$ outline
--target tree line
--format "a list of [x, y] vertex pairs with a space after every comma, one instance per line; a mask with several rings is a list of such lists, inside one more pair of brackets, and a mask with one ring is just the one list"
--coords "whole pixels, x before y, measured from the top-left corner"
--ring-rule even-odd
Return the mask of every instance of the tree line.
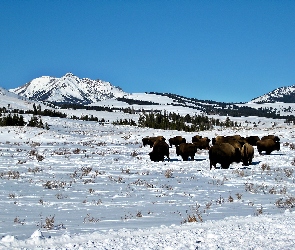
[[[188, 114], [184, 116], [182, 116], [173, 112], [168, 113], [167, 111], [162, 112], [158, 110], [151, 110], [147, 111], [143, 110], [135, 110], [131, 107], [123, 108], [106, 109], [102, 107], [90, 107], [89, 110], [102, 110], [111, 112], [115, 109], [128, 114], [139, 114], [140, 116], [137, 123], [131, 119], [121, 119], [113, 122], [112, 125], [127, 125], [145, 127], [167, 130], [174, 130], [191, 132], [198, 131], [202, 131], [211, 129], [215, 126], [226, 127], [237, 127], [242, 125], [232, 121], [228, 116], [239, 116], [247, 114], [248, 108], [244, 107], [235, 111], [234, 110], [236, 105], [233, 105], [231, 113], [228, 108], [223, 110], [227, 117], [224, 122], [217, 118], [210, 118], [204, 115], [196, 115], [192, 116]], [[61, 112], [53, 109], [46, 109], [42, 110], [40, 105], [33, 104], [33, 110], [28, 110], [10, 109], [10, 105], [8, 105], [8, 109], [4, 107], [0, 109], [0, 126], [29, 126], [49, 129], [49, 125], [47, 123], [43, 123], [41, 116], [45, 116], [67, 118], [67, 114]], [[100, 119], [92, 115], [82, 115], [79, 117], [72, 115], [69, 119], [88, 121], [92, 121], [102, 123], [108, 122], [104, 118]], [[294, 116], [281, 117], [281, 119], [286, 118], [285, 122], [289, 124], [291, 123], [295, 124], [295, 120]], [[29, 121], [25, 122], [22, 114], [31, 114], [33, 115]], [[74, 105], [70, 108], [83, 108], [79, 105]], [[275, 112], [271, 112], [268, 116], [273, 118]], [[2, 113], [8, 113], [8, 115], [2, 117]], [[253, 111], [252, 108], [249, 114]], [[261, 112], [261, 109], [256, 112]], [[238, 112], [242, 110], [244, 112]], [[278, 118], [277, 114], [275, 117]]]
[[0, 126], [24, 126], [26, 125], [32, 127], [36, 127], [45, 129], [49, 130], [49, 126], [47, 123], [43, 123], [41, 116], [32, 116], [30, 120], [27, 122], [25, 122], [23, 115], [15, 114], [12, 115], [10, 112], [7, 116], [3, 116], [3, 118], [0, 112], [1, 117], [0, 118]]
[[208, 118], [210, 117], [202, 115], [198, 115], [190, 116], [189, 114], [182, 116], [173, 112], [168, 113], [165, 111], [162, 113], [145, 113], [141, 115], [138, 121], [138, 126], [144, 127], [155, 128], [153, 129], [173, 130], [184, 131], [188, 132], [201, 131], [208, 130], [213, 128], [213, 126], [232, 127], [242, 126], [236, 122], [231, 121], [228, 116], [225, 121], [220, 121], [220, 119]]

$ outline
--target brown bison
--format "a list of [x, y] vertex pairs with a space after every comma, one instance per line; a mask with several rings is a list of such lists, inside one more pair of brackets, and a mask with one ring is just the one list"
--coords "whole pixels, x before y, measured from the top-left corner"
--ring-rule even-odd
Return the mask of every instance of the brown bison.
[[239, 136], [218, 136], [214, 138], [212, 138], [212, 143], [213, 145], [221, 143], [228, 143], [237, 148], [241, 149], [245, 142], [246, 142], [245, 139]]
[[246, 142], [253, 146], [256, 146], [257, 141], [258, 141], [261, 139], [257, 136], [249, 136], [245, 138]]
[[247, 166], [252, 164], [252, 162], [254, 155], [254, 149], [252, 145], [248, 143], [245, 143], [242, 148], [241, 151], [241, 158], [244, 165]]
[[203, 137], [205, 138], [201, 138], [197, 140], [195, 139], [193, 142], [196, 146], [198, 149], [206, 149], [208, 150], [210, 146], [209, 145], [209, 144], [211, 140], [207, 137]]
[[235, 147], [228, 143], [218, 143], [209, 148], [210, 171], [213, 165], [215, 169], [216, 168], [216, 164], [219, 163], [221, 164], [221, 168], [226, 169], [228, 169], [231, 163], [235, 162], [239, 163], [241, 160], [241, 153], [239, 148], [235, 148]]
[[150, 159], [150, 160], [155, 161], [164, 161], [164, 157], [165, 155], [168, 159], [168, 161], [170, 161], [169, 154], [169, 146], [165, 141], [161, 140], [158, 140], [154, 143], [152, 152], [149, 153]]
[[260, 139], [262, 140], [267, 139], [272, 139], [274, 141], [280, 141], [280, 138], [278, 136], [272, 135], [266, 135], [268, 136], [264, 136]]
[[152, 148], [155, 142], [155, 141], [159, 140], [163, 141], [167, 140], [162, 136], [158, 136], [156, 137], [146, 137], [142, 139], [143, 146], [144, 146], [148, 145]]
[[192, 137], [192, 142], [196, 142], [203, 137], [199, 135], [196, 135]]
[[243, 140], [243, 138], [239, 135], [235, 135], [231, 136], [217, 136], [214, 138], [212, 138], [212, 144], [214, 145], [216, 143], [224, 143], [230, 140]]
[[179, 145], [182, 143], [186, 143], [186, 139], [181, 136], [176, 136], [174, 137], [169, 139], [169, 143], [171, 148], [173, 144], [174, 146], [175, 144], [175, 148], [178, 144]]
[[261, 140], [257, 141], [256, 146], [257, 144], [257, 149], [260, 155], [263, 152], [261, 151], [265, 151], [265, 154], [270, 155], [272, 151], [276, 150], [279, 151], [280, 149], [280, 141], [275, 141], [272, 139], [263, 139], [265, 140]]
[[193, 143], [183, 143], [181, 144], [176, 146], [176, 153], [178, 157], [180, 155], [182, 157], [183, 161], [188, 161], [189, 156], [191, 160], [194, 160], [195, 153], [197, 152], [197, 148], [195, 144]]
[[231, 136], [226, 136], [226, 138], [231, 139], [239, 140], [244, 138], [243, 137], [239, 135], [233, 135]]
[[212, 138], [212, 144], [215, 145], [217, 143], [222, 143], [225, 138], [224, 136], [217, 136], [214, 138]]

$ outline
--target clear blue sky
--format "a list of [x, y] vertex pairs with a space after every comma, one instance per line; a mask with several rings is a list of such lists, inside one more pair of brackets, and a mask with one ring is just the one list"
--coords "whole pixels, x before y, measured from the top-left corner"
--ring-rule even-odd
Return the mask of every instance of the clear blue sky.
[[234, 1], [212, 0], [201, 1], [197, 0], [81, 0], [0, 0], [0, 86], [8, 89], [21, 86], [35, 78], [42, 76], [50, 76], [61, 77], [69, 71], [81, 78], [102, 79], [122, 88], [125, 92], [167, 92], [194, 98], [228, 102], [245, 102], [280, 87], [295, 85], [295, 0], [238, 0]]

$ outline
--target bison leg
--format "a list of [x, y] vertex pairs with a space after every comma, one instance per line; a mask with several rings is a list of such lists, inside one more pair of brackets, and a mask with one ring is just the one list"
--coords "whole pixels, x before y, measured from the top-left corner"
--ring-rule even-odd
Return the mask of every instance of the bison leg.
[[231, 164], [226, 163], [222, 163], [221, 166], [221, 168], [226, 169], [228, 169], [230, 165]]
[[215, 169], [216, 167], [216, 163], [214, 163], [211, 159], [210, 161], [210, 169], [211, 171], [213, 165], [214, 167]]
[[182, 156], [183, 161], [188, 161], [188, 155], [185, 154], [183, 155]]
[[170, 158], [168, 154], [167, 156], [168, 162], [170, 162]]

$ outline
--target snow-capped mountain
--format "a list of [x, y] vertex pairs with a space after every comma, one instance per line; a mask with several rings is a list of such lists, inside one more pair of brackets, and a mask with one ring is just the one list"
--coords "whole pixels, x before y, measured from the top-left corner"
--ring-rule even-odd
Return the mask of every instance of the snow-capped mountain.
[[107, 99], [122, 97], [127, 94], [119, 88], [114, 86], [109, 82], [104, 81], [100, 80], [94, 80], [87, 78], [83, 78], [81, 79], [71, 73], [66, 73], [63, 77], [59, 78], [47, 76], [43, 76], [35, 79], [28, 83], [23, 86], [14, 89], [10, 89], [9, 91], [24, 97], [39, 101], [46, 101], [58, 103], [66, 103], [87, 104]]
[[20, 96], [14, 93], [12, 93], [5, 89], [1, 87], [0, 88], [0, 96], [10, 97], [17, 98], [21, 98]]
[[252, 99], [250, 103], [271, 103], [278, 102], [291, 103], [295, 103], [295, 85], [291, 85], [293, 86], [285, 87], [281, 87], [274, 90], [266, 94], [256, 98]]
[[[178, 113], [185, 107], [187, 113], [209, 114], [214, 115], [247, 116], [256, 116], [275, 117], [295, 114], [295, 85], [288, 87], [282, 87], [252, 100], [247, 103], [226, 103], [204, 100], [199, 100], [195, 98], [187, 98], [176, 94], [166, 93], [126, 93], [118, 87], [113, 86], [110, 82], [85, 78], [81, 79], [70, 72], [60, 78], [45, 76], [37, 78], [28, 83], [23, 86], [8, 90], [18, 95], [18, 98], [26, 98], [32, 101], [42, 101], [51, 102], [58, 106], [61, 104], [71, 104], [85, 106], [83, 105], [113, 109], [130, 108], [134, 110], [165, 110], [168, 112], [174, 112]], [[275, 101], [278, 104], [274, 105]]]

